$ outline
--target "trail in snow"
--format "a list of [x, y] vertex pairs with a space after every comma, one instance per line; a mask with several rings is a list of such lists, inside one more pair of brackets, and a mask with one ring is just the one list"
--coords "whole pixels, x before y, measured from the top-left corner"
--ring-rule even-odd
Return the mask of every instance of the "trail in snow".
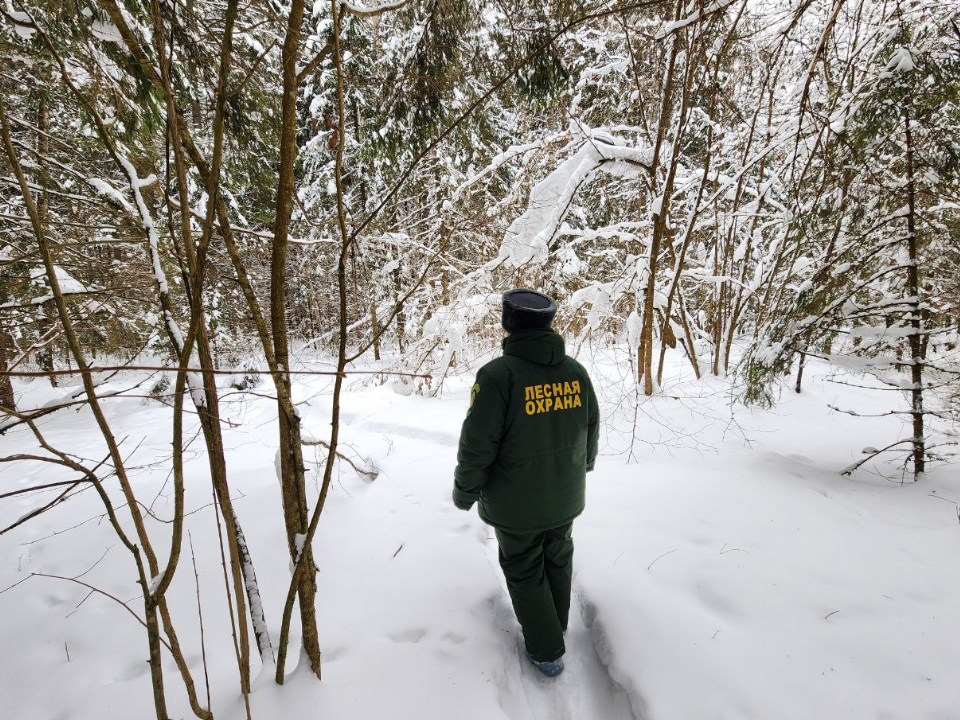
[[373, 421], [364, 419], [358, 422], [351, 422], [352, 429], [371, 433], [379, 433], [390, 436], [397, 436], [415, 440], [421, 440], [447, 446], [456, 447], [459, 441], [459, 435], [417, 427], [409, 426], [396, 423]]
[[500, 579], [500, 589], [489, 600], [495, 627], [503, 635], [501, 671], [496, 678], [502, 710], [513, 720], [578, 720], [582, 718], [603, 718], [607, 720], [646, 720], [646, 712], [636, 713], [635, 708], [643, 708], [642, 698], [630, 696], [612, 677], [597, 651], [594, 633], [599, 627], [595, 621], [595, 611], [586, 612], [576, 592], [572, 600], [570, 622], [565, 638], [564, 672], [556, 678], [546, 678], [526, 658], [522, 637], [499, 565], [496, 539], [484, 532], [482, 539], [486, 556]]
[[[604, 658], [609, 658], [608, 644], [593, 605], [581, 600], [580, 590], [576, 591], [572, 599], [570, 623], [565, 639], [567, 649], [564, 672], [558, 678], [548, 678], [539, 673], [526, 658], [522, 637], [499, 565], [497, 545], [492, 529], [484, 525], [477, 530], [477, 537], [499, 583], [499, 589], [488, 598], [486, 606], [501, 641], [499, 648], [499, 661], [494, 673], [500, 707], [511, 720], [578, 720], [582, 718], [603, 718], [607, 720], [646, 720], [648, 716], [643, 698], [628, 682], [629, 691], [613, 677]], [[348, 416], [352, 430], [456, 447], [458, 438], [455, 434], [408, 424], [401, 420], [392, 422], [360, 414]]]

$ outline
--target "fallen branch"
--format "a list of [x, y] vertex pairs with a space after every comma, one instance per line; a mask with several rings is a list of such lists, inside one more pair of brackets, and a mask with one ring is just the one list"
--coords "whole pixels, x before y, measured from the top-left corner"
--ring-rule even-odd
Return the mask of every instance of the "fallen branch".
[[913, 444], [916, 438], [908, 438], [893, 443], [881, 449], [875, 449], [869, 448], [864, 450], [865, 458], [849, 466], [842, 471], [840, 475], [849, 476], [860, 467], [879, 455], [892, 449], [900, 445], [907, 444]]
[[[80, 368], [45, 371], [0, 371], [0, 377], [24, 377], [29, 378], [110, 372], [144, 371], [153, 372], [182, 372], [223, 375], [270, 374], [270, 370], [254, 369], [223, 369], [165, 366], [131, 366], [89, 366], [85, 368]], [[301, 370], [284, 370], [288, 375], [326, 375], [344, 377], [351, 375], [385, 375], [402, 376], [432, 379], [432, 375], [382, 370], [320, 371]]]
[[[377, 477], [378, 473], [374, 471], [361, 468], [357, 466], [355, 462], [338, 451], [336, 453], [337, 458], [346, 462], [360, 475], [365, 475], [374, 479]], [[302, 440], [301, 444], [305, 446], [319, 446], [329, 450], [329, 443], [322, 440]]]

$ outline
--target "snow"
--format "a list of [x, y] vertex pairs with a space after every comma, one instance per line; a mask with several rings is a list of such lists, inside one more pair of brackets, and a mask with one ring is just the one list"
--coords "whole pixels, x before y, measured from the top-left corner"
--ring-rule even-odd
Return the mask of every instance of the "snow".
[[[567, 132], [540, 141], [521, 145], [511, 146], [505, 151], [495, 156], [483, 170], [472, 175], [453, 191], [453, 198], [457, 199], [468, 189], [484, 178], [492, 174], [504, 165], [517, 157], [555, 141], [560, 137], [567, 137]], [[383, 128], [380, 133], [385, 135], [387, 128]]]
[[104, 21], [98, 19], [93, 21], [91, 28], [92, 33], [96, 38], [105, 42], [110, 42], [118, 44], [123, 44], [123, 39], [118, 28], [108, 21]]
[[298, 561], [303, 552], [307, 537], [307, 535], [302, 533], [296, 533], [294, 536], [294, 543], [297, 555], [296, 556]]
[[921, 334], [921, 331], [917, 331], [910, 327], [892, 327], [864, 325], [850, 329], [848, 333], [850, 337], [869, 338], [891, 338], [906, 337], [916, 334]]
[[[789, 394], [772, 413], [732, 406], [726, 381], [689, 382], [679, 367], [668, 363], [665, 396], [640, 401], [634, 461], [627, 462], [634, 408], [625, 348], [580, 359], [592, 368], [605, 418], [600, 460], [588, 480], [587, 510], [575, 524], [575, 592], [565, 671], [555, 682], [539, 677], [523, 658], [491, 531], [476, 515], [455, 510], [449, 498], [458, 435], [473, 378], [451, 379], [441, 399], [399, 394], [387, 386], [349, 380], [343, 400], [342, 441], [381, 470], [373, 482], [338, 464], [314, 545], [318, 567], [318, 600], [324, 682], [318, 683], [301, 664], [280, 688], [272, 682], [272, 659], [254, 660], [253, 716], [504, 720], [750, 718], [954, 718], [960, 716], [955, 670], [960, 664], [960, 534], [956, 503], [960, 482], [955, 467], [935, 467], [920, 483], [901, 485], [896, 467], [876, 459], [848, 480], [838, 474], [868, 447], [882, 447], [911, 434], [896, 417], [856, 418], [829, 410], [828, 402], [867, 413], [887, 410], [888, 394], [828, 383], [829, 365], [810, 357], [802, 395]], [[130, 558], [111, 531], [94, 492], [85, 492], [0, 538], [0, 689], [5, 717], [115, 720], [153, 717], [145, 635], [126, 610], [74, 583], [29, 574], [76, 576], [143, 611]], [[277, 447], [276, 404], [267, 397], [250, 395], [224, 402], [224, 440], [234, 504], [255, 564], [268, 631], [276, 639], [289, 578], [286, 536], [273, 464]], [[196, 552], [214, 713], [224, 720], [245, 718], [238, 692], [206, 459], [195, 441], [185, 459], [187, 532]], [[170, 407], [131, 399], [104, 399], [104, 409], [129, 459], [138, 496], [152, 510], [145, 520], [164, 564], [174, 498], [168, 482]], [[203, 686], [194, 576], [187, 546], [167, 593], [188, 664]], [[97, 462], [106, 454], [88, 409], [45, 416], [43, 431], [54, 445]], [[299, 378], [293, 387], [306, 430], [321, 436], [329, 425], [331, 378]], [[2, 467], [5, 491], [74, 477], [48, 465], [17, 463]], [[52, 497], [53, 490], [10, 497], [0, 504], [2, 528]], [[67, 390], [39, 381], [15, 384], [22, 408], [39, 407]], [[192, 717], [170, 657], [163, 651], [171, 717]], [[0, 437], [0, 455], [25, 452], [32, 441], [21, 426]], [[307, 454], [309, 502], [316, 502], [316, 452]], [[185, 435], [197, 432], [196, 416], [187, 414]], [[103, 396], [120, 386], [116, 380], [103, 386]], [[290, 663], [297, 663], [296, 630]]]
[[909, 48], [903, 47], [899, 47], [893, 52], [891, 57], [880, 76], [882, 78], [888, 78], [899, 72], [908, 72], [914, 69], [915, 65]]
[[601, 319], [612, 311], [611, 295], [607, 287], [598, 285], [591, 301], [591, 308], [588, 314], [587, 321], [588, 328], [599, 329]]
[[664, 198], [662, 194], [654, 199], [651, 204], [651, 215], [660, 215], [662, 211], [662, 207]]
[[160, 585], [163, 581], [166, 572], [160, 572], [159, 574], [151, 578], [148, 586], [148, 590], [151, 595], [155, 594]]
[[6, 0], [6, 15], [13, 21], [16, 34], [22, 39], [27, 41], [32, 40], [36, 32], [33, 21], [29, 14], [14, 9], [10, 0]]
[[7, 13], [14, 22], [23, 23], [32, 23], [30, 16], [26, 13], [14, 9], [10, 0], [6, 0]]
[[355, 0], [348, 0], [343, 4], [352, 12], [361, 15], [379, 14], [398, 9], [407, 4], [408, 0], [366, 0], [362, 2]]
[[99, 194], [113, 201], [131, 213], [134, 211], [123, 195], [105, 180], [99, 178], [91, 177], [86, 180]]
[[[60, 266], [54, 265], [54, 273], [62, 295], [79, 294], [85, 293], [89, 291], [87, 287], [70, 275], [65, 269]], [[32, 282], [49, 289], [49, 283], [47, 279], [46, 270], [41, 266], [30, 271], [30, 278]], [[48, 292], [42, 296], [30, 299], [31, 304], [38, 305], [51, 300], [55, 297], [52, 292]]]
[[632, 352], [636, 352], [639, 347], [641, 339], [642, 325], [641, 320], [636, 310], [633, 310], [628, 317], [626, 325], [627, 329], [628, 346]]
[[687, 16], [677, 21], [664, 22], [662, 28], [655, 34], [655, 40], [661, 40], [673, 33], [699, 21], [700, 19], [721, 11], [733, 4], [737, 0], [728, 0], [725, 2], [718, 0], [711, 4], [702, 11], [698, 10]]
[[119, 155], [119, 160], [127, 175], [128, 182], [135, 198], [138, 214], [143, 227], [148, 236], [151, 259], [155, 280], [161, 293], [167, 293], [169, 289], [165, 273], [161, 265], [159, 255], [159, 237], [149, 209], [140, 190], [144, 187], [156, 181], [156, 177], [152, 174], [145, 179], [141, 179], [132, 163], [125, 157]]

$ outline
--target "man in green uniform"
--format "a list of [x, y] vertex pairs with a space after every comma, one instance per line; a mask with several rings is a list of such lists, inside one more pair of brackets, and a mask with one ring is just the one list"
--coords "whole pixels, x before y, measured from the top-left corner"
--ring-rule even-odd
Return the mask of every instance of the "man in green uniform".
[[478, 501], [480, 517], [496, 529], [500, 560], [517, 618], [522, 628], [528, 657], [543, 674], [556, 677], [563, 669], [564, 634], [569, 616], [573, 555], [572, 522], [584, 509], [585, 474], [593, 468], [598, 449], [599, 413], [597, 400], [587, 372], [576, 360], [566, 356], [563, 340], [551, 327], [557, 304], [544, 294], [520, 288], [503, 294], [502, 325], [509, 335], [503, 340], [503, 355], [482, 367], [478, 372], [460, 438], [453, 496], [457, 508], [468, 510]]

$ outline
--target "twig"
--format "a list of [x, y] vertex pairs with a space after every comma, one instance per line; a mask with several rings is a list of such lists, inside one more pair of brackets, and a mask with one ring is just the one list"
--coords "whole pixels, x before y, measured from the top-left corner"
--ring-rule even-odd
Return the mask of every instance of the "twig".
[[[232, 641], [238, 666], [241, 667], [241, 687], [243, 687], [243, 676], [240, 645], [237, 635], [237, 620], [234, 608], [233, 595], [231, 591], [229, 573], [227, 569], [226, 553], [224, 548], [223, 533], [219, 504], [216, 495], [216, 490], [214, 487], [213, 494], [215, 514], [218, 536], [218, 547], [220, 552], [229, 618]], [[246, 622], [245, 616], [241, 621]]]
[[14, 588], [30, 579], [31, 576], [27, 575], [29, 576], [25, 577], [0, 591], [0, 595]]
[[94, 594], [92, 590], [86, 594], [70, 613], [68, 613], [65, 617], [69, 618], [74, 614], [79, 611], [80, 607]]
[[199, 580], [191, 532], [188, 529], [188, 540], [190, 547], [192, 561], [195, 577], [198, 613], [200, 632], [200, 638], [202, 661], [206, 690], [206, 708], [212, 712], [210, 701], [210, 689], [205, 642], [205, 632], [202, 611]]
[[881, 413], [871, 414], [865, 414], [850, 410], [846, 410], [832, 404], [828, 404], [829, 408], [835, 411], [851, 415], [857, 417], [882, 417], [894, 415], [912, 414], [912, 411], [889, 411]]
[[104, 552], [99, 559], [95, 562], [86, 570], [79, 574], [74, 576], [74, 579], [78, 579], [88, 574], [99, 565], [109, 552], [112, 549], [113, 545], [106, 547]]
[[18, 495], [66, 485], [73, 486], [79, 483], [89, 481], [84, 478], [79, 480], [63, 481], [28, 487], [0, 494], [0, 499], [4, 499], [10, 497]]
[[669, 555], [677, 551], [677, 549], [673, 549], [661, 555], [656, 558], [648, 565], [647, 570], [650, 570], [655, 563], [660, 559]]
[[[132, 609], [124, 602], [115, 596], [94, 586], [75, 578], [51, 574], [36, 572], [32, 572], [29, 577], [43, 577], [63, 580], [75, 583], [81, 585], [98, 594], [105, 596], [121, 606], [131, 615], [145, 628], [147, 628], [146, 622]], [[170, 645], [165, 638], [159, 635], [159, 640], [166, 648], [172, 652]]]
[[[109, 454], [89, 471], [84, 470], [89, 476], [72, 481], [67, 481], [60, 483], [51, 483], [46, 487], [52, 487], [65, 484], [69, 486], [50, 501], [20, 517], [16, 522], [0, 530], [0, 536], [48, 511], [69, 498], [72, 490], [84, 483], [98, 483], [93, 474], [109, 459]], [[23, 456], [11, 456], [4, 458], [0, 458], [0, 462], [6, 462], [20, 458], [27, 460], [32, 459], [51, 462], [55, 464], [64, 465], [64, 461], [53, 458], [45, 458], [38, 456], [21, 455]], [[37, 489], [36, 487], [10, 492], [6, 495], [0, 495], [1, 498]]]
[[842, 470], [841, 475], [845, 476], [849, 476], [863, 465], [879, 455], [893, 448], [907, 443], [912, 444], [915, 442], [915, 438], [909, 438], [900, 440], [878, 450], [874, 449], [869, 450], [864, 453], [868, 456]]
[[745, 550], [738, 548], [733, 548], [727, 549], [727, 544], [725, 543], [721, 549], [719, 554], [722, 555], [731, 552], [741, 552], [749, 554], [749, 552]]
[[[338, 451], [337, 451], [336, 455], [339, 459], [348, 463], [358, 474], [367, 476], [375, 479], [379, 473], [361, 468], [357, 466], [355, 462]], [[329, 449], [329, 443], [318, 439], [316, 440], [302, 440], [301, 444], [305, 446], [319, 446]]]

